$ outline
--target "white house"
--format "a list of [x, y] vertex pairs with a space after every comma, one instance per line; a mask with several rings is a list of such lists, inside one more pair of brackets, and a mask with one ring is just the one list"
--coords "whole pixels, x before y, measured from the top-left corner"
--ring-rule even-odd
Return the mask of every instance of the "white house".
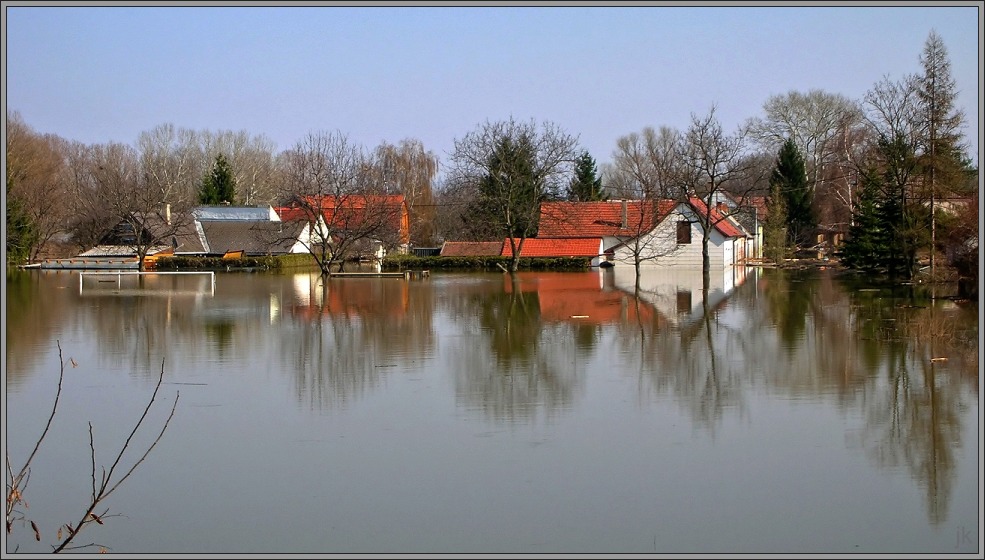
[[[568, 238], [597, 236], [603, 238], [603, 251], [609, 264], [634, 266], [638, 260], [641, 267], [660, 266], [702, 267], [702, 217], [707, 208], [700, 199], [692, 198], [687, 201], [665, 200], [625, 200], [602, 202], [558, 202], [542, 203], [541, 208], [538, 237]], [[731, 219], [712, 208], [711, 213], [712, 230], [709, 239], [710, 268], [719, 270], [743, 262], [745, 258], [747, 234]]]

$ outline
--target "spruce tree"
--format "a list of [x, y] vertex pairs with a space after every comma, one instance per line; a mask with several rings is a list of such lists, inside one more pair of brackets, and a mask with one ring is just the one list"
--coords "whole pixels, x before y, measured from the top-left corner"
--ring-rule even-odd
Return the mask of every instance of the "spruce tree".
[[221, 153], [217, 156], [211, 171], [204, 178], [200, 194], [200, 203], [208, 205], [213, 205], [223, 203], [234, 203], [236, 180], [225, 157]]
[[507, 137], [500, 140], [493, 153], [489, 155], [488, 173], [480, 183], [479, 192], [480, 196], [475, 209], [480, 218], [500, 226], [501, 232], [511, 237], [523, 238], [534, 235], [536, 231], [536, 225], [531, 221], [537, 219], [533, 213], [524, 211], [524, 209], [539, 208], [540, 202], [549, 197], [535, 173], [534, 149], [527, 137], [515, 139]]
[[777, 185], [783, 197], [786, 213], [788, 242], [794, 245], [802, 246], [810, 243], [810, 237], [817, 224], [817, 220], [812, 207], [810, 191], [808, 184], [804, 159], [792, 139], [788, 139], [781, 147], [778, 154], [776, 165], [770, 178], [770, 186]]
[[570, 183], [568, 195], [569, 200], [583, 202], [608, 200], [608, 196], [604, 192], [601, 178], [597, 178], [597, 169], [596, 162], [588, 152], [584, 151], [575, 161], [574, 177]]
[[860, 193], [853, 212], [853, 224], [850, 228], [846, 239], [837, 254], [843, 264], [847, 267], [871, 272], [879, 270], [883, 267], [888, 249], [887, 238], [882, 230], [879, 204], [882, 187], [878, 173], [871, 169], [862, 175]]

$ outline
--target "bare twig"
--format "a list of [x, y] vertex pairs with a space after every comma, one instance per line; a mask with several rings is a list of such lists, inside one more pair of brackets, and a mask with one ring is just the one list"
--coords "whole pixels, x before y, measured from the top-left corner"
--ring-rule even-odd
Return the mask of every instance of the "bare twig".
[[[144, 410], [125, 441], [108, 471], [103, 467], [101, 475], [101, 481], [97, 489], [96, 481], [95, 454], [91, 422], [89, 427], [90, 435], [90, 448], [92, 460], [91, 467], [91, 476], [93, 488], [92, 500], [79, 521], [73, 525], [67, 525], [69, 534], [59, 545], [55, 546], [53, 552], [77, 548], [68, 546], [79, 532], [87, 525], [94, 522], [103, 525], [102, 518], [106, 516], [108, 509], [100, 515], [94, 513], [95, 508], [119, 487], [147, 457], [152, 449], [158, 444], [173, 417], [180, 397], [180, 393], [176, 393], [174, 404], [159, 433], [138, 460], [114, 484], [113, 476], [133, 438], [144, 422], [157, 397], [164, 376], [164, 362], [162, 358], [162, 368], [153, 392]], [[81, 547], [99, 546], [91, 544]]]
[[[124, 454], [129, 448], [138, 430], [143, 426], [151, 408], [156, 401], [163, 380], [164, 370], [164, 360], [162, 360], [161, 372], [152, 394], [145, 408], [120, 449], [109, 469], [102, 467], [99, 485], [96, 480], [96, 464], [93, 425], [89, 422], [89, 435], [91, 478], [91, 500], [80, 519], [74, 523], [67, 523], [58, 527], [55, 540], [60, 542], [52, 547], [54, 552], [97, 547], [104, 553], [109, 547], [95, 543], [77, 545], [71, 544], [83, 528], [91, 523], [102, 525], [107, 517], [115, 517], [119, 514], [109, 515], [109, 508], [103, 508], [100, 514], [96, 512], [97, 507], [125, 481], [147, 457], [160, 441], [175, 413], [180, 394], [176, 393], [173, 406], [159, 433], [138, 459], [115, 481], [114, 475], [120, 466]], [[7, 484], [6, 529], [10, 534], [14, 519], [28, 522], [36, 540], [41, 541], [41, 532], [34, 520], [27, 520], [17, 509], [18, 504], [28, 505], [23, 495], [30, 477], [30, 466], [49, 431], [58, 408], [64, 377], [65, 364], [60, 343], [58, 347], [60, 364], [58, 386], [53, 406], [44, 429], [23, 467], [15, 474], [8, 454], [6, 458]]]

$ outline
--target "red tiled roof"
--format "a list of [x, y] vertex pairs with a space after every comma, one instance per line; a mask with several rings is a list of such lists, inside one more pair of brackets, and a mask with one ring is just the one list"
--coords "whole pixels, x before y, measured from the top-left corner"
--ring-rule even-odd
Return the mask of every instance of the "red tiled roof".
[[443, 243], [439, 256], [461, 257], [462, 256], [500, 256], [503, 244], [501, 241], [488, 242], [459, 242], [447, 241]]
[[548, 237], [632, 236], [652, 230], [662, 218], [676, 207], [677, 203], [672, 200], [628, 200], [623, 201], [589, 202], [546, 202], [541, 204], [538, 237]]
[[[712, 208], [710, 215], [711, 224], [721, 233], [727, 237], [745, 237], [745, 234], [741, 231], [727, 218], [716, 209]], [[701, 199], [692, 196], [689, 201], [693, 208], [704, 218], [707, 211], [707, 207]]]
[[306, 196], [303, 204], [294, 204], [290, 206], [274, 208], [282, 221], [308, 220], [312, 221], [311, 213], [317, 209], [320, 210], [327, 226], [331, 229], [345, 231], [385, 224], [400, 233], [401, 241], [406, 243], [409, 239], [409, 219], [406, 208], [405, 197], [401, 195], [365, 195], [354, 194], [341, 196]]
[[[521, 248], [520, 257], [598, 257], [601, 253], [602, 241], [601, 237], [573, 238], [538, 238], [526, 238]], [[501, 256], [512, 256], [512, 248], [508, 238], [502, 244]]]
[[[557, 238], [600, 236], [635, 236], [650, 231], [681, 203], [671, 199], [662, 199], [658, 201], [648, 200], [638, 200], [595, 202], [542, 202], [538, 236]], [[712, 224], [726, 237], [744, 237], [744, 234], [717, 210], [712, 210], [711, 217]], [[700, 199], [693, 197], [688, 201], [695, 211], [704, 216], [706, 206]]]

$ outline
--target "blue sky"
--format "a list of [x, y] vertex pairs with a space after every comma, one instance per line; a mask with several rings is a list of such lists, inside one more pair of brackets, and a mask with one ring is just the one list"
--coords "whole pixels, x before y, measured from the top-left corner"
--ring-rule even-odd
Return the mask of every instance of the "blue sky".
[[618, 138], [647, 126], [686, 129], [692, 112], [704, 116], [715, 103], [720, 122], [730, 131], [750, 117], [762, 116], [762, 105], [770, 95], [818, 89], [859, 100], [883, 75], [895, 79], [920, 71], [919, 57], [930, 30], [935, 29], [946, 45], [968, 125], [965, 130], [973, 161], [978, 161], [980, 134], [980, 7], [970, 3], [957, 7], [724, 7], [720, 6], [550, 7], [52, 7], [5, 7], [5, 104], [37, 131], [87, 143], [121, 142], [135, 145], [139, 133], [165, 123], [198, 130], [243, 130], [273, 139], [279, 151], [289, 148], [311, 131], [340, 131], [366, 148], [414, 137], [446, 162], [455, 142], [487, 120], [517, 119], [552, 122], [577, 138], [600, 164], [609, 161]]

